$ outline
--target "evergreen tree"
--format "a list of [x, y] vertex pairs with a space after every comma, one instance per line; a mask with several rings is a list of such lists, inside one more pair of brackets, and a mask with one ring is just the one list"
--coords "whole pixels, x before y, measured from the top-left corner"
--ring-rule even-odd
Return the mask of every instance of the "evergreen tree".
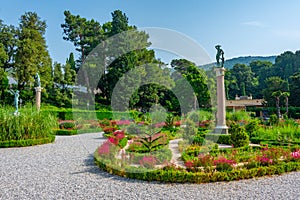
[[[51, 60], [47, 49], [46, 42], [44, 36], [46, 29], [46, 22], [41, 20], [36, 13], [28, 12], [21, 16], [19, 29], [18, 34], [18, 39], [19, 39], [16, 52], [15, 59], [14, 75], [18, 82], [18, 90], [24, 93], [28, 91], [33, 88], [35, 80], [34, 79], [36, 72], [40, 74], [42, 87], [45, 88], [43, 94], [47, 94], [46, 92], [48, 87], [50, 87], [52, 83], [51, 68]], [[34, 94], [28, 93], [29, 96], [23, 95], [23, 99], [32, 98]], [[25, 91], [25, 86], [27, 91]]]

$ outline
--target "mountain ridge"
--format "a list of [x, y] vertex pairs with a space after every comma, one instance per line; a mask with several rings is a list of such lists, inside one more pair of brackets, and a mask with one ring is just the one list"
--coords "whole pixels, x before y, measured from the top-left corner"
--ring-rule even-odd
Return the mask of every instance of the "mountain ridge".
[[[224, 61], [224, 67], [227, 69], [232, 69], [234, 65], [238, 63], [240, 64], [244, 64], [249, 65], [251, 62], [256, 61], [268, 61], [274, 64], [277, 56], [273, 55], [275, 56], [241, 56], [234, 58], [229, 59]], [[208, 64], [199, 66], [200, 68], [209, 69], [214, 66], [216, 66], [216, 62]]]

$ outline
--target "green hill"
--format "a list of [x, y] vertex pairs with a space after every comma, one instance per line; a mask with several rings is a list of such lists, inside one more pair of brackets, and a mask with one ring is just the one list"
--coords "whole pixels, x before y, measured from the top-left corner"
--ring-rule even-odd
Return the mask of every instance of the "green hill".
[[[247, 56], [243, 57], [239, 57], [226, 60], [225, 59], [224, 67], [228, 69], [231, 69], [234, 65], [238, 63], [243, 64], [249, 65], [252, 62], [257, 60], [264, 61], [268, 61], [274, 63], [277, 56], [266, 56], [268, 57], [260, 56]], [[206, 69], [208, 69], [212, 67], [212, 66], [216, 66], [216, 63], [212, 63], [207, 65], [199, 66], [200, 67]]]

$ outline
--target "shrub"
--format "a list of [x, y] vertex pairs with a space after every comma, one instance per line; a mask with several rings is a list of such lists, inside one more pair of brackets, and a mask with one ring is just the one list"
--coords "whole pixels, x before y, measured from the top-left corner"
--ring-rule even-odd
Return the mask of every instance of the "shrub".
[[219, 171], [229, 171], [233, 170], [233, 164], [235, 164], [235, 161], [227, 159], [223, 157], [222, 157], [220, 158], [219, 158], [213, 162], [214, 164], [215, 166], [216, 164], [216, 170]]
[[187, 119], [185, 123], [185, 127], [183, 129], [183, 138], [189, 140], [193, 139], [192, 138], [192, 136], [196, 135], [197, 131], [197, 127], [196, 129], [195, 124], [191, 119]]
[[126, 138], [124, 138], [120, 140], [118, 144], [118, 145], [120, 148], [124, 148], [127, 144], [128, 143], [128, 139]]
[[232, 143], [231, 139], [231, 135], [229, 134], [206, 134], [203, 136], [206, 140], [210, 140], [216, 143], [223, 144], [231, 145]]
[[76, 124], [73, 122], [63, 122], [59, 124], [60, 129], [69, 129], [67, 130], [75, 129], [76, 128]]
[[251, 137], [249, 138], [254, 137], [258, 134], [256, 134], [259, 128], [259, 120], [255, 119], [254, 120], [250, 120], [250, 122], [249, 123], [245, 125], [245, 129], [248, 134]]
[[231, 134], [231, 138], [230, 136], [233, 145], [235, 146], [233, 147], [241, 147], [249, 145], [249, 137], [246, 132], [244, 128], [237, 124], [233, 123], [230, 128], [229, 131]]
[[191, 143], [196, 144], [197, 144], [201, 146], [201, 145], [205, 143], [205, 138], [204, 138], [200, 136], [196, 135], [197, 136], [193, 137], [193, 142]]
[[274, 114], [270, 116], [269, 123], [272, 125], [277, 125], [279, 123], [279, 119], [276, 114]]

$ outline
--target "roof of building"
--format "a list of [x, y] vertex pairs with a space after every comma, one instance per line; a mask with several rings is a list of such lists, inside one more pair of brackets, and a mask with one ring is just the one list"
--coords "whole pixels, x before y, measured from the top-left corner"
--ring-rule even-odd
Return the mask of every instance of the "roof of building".
[[245, 99], [241, 100], [226, 100], [226, 107], [237, 107], [254, 106], [264, 106], [262, 105], [266, 102], [265, 101], [264, 99]]

